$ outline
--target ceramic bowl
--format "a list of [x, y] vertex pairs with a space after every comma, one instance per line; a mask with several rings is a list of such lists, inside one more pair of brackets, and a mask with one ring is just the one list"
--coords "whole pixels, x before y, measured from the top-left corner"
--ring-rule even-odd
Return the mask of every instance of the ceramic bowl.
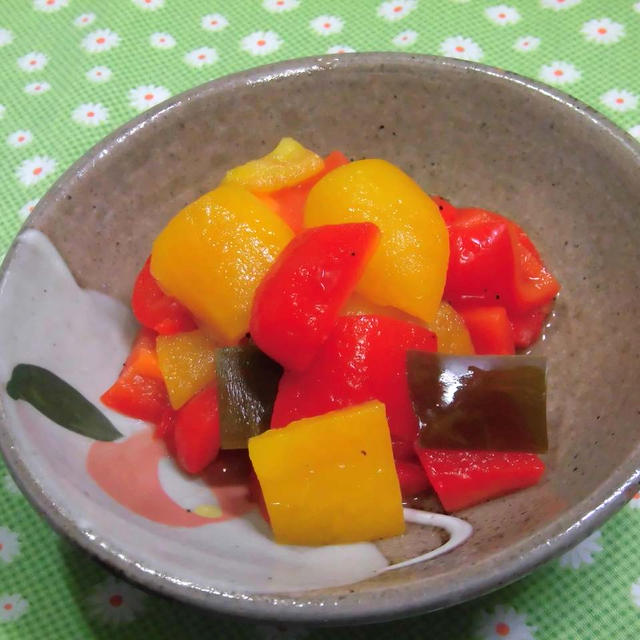
[[[286, 62], [219, 79], [173, 98], [125, 125], [82, 157], [40, 201], [4, 262], [0, 298], [1, 441], [3, 453], [21, 488], [54, 527], [117, 572], [148, 589], [218, 612], [258, 619], [310, 623], [353, 623], [395, 618], [452, 605], [507, 584], [586, 537], [636, 493], [640, 464], [637, 381], [640, 377], [640, 339], [635, 329], [640, 312], [640, 228], [636, 217], [640, 203], [640, 152], [636, 143], [600, 115], [570, 97], [510, 73], [462, 61], [395, 54], [358, 54]], [[492, 208], [516, 220], [529, 232], [562, 285], [552, 324], [536, 351], [548, 358], [548, 414], [551, 445], [544, 479], [538, 486], [460, 513], [475, 527], [468, 543], [434, 561], [380, 574], [379, 565], [411, 557], [440, 543], [437, 531], [413, 525], [403, 537], [380, 543], [316, 549], [277, 547], [246, 500], [242, 487], [209, 487], [179, 475], [145, 425], [100, 408], [126, 437], [106, 444], [61, 428], [26, 403], [9, 398], [4, 389], [14, 365], [24, 362], [48, 368], [99, 406], [98, 395], [115, 380], [135, 328], [126, 306], [134, 280], [158, 231], [182, 207], [216, 185], [226, 169], [267, 152], [285, 134], [324, 154], [337, 147], [353, 158], [383, 157], [401, 166], [430, 193], [443, 195], [457, 204]]]

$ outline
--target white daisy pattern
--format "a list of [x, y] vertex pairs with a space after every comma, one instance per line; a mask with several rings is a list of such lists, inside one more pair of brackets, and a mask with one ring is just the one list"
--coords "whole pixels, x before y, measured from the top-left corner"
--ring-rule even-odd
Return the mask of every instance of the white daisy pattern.
[[214, 64], [218, 59], [218, 53], [214, 48], [208, 47], [201, 47], [184, 54], [183, 61], [188, 65], [195, 68], [200, 68]]
[[611, 110], [618, 112], [624, 112], [636, 109], [638, 106], [638, 96], [624, 89], [614, 88], [603, 94], [600, 98], [600, 102]]
[[10, 134], [7, 138], [7, 143], [11, 146], [17, 148], [25, 146], [29, 144], [33, 139], [33, 135], [30, 131], [26, 130], [19, 130]]
[[328, 54], [332, 54], [353, 53], [357, 51], [348, 45], [344, 45], [338, 44], [340, 45], [334, 45], [328, 48], [327, 51]]
[[74, 26], [80, 28], [84, 28], [92, 24], [96, 19], [96, 15], [93, 13], [85, 13], [76, 17], [73, 22]]
[[440, 44], [440, 50], [443, 55], [469, 61], [477, 61], [481, 60], [483, 56], [483, 52], [480, 46], [470, 38], [459, 36], [454, 36], [446, 39]]
[[392, 39], [392, 43], [396, 46], [401, 48], [408, 47], [415, 43], [418, 37], [418, 33], [413, 30], [406, 30], [399, 33]]
[[0, 28], [0, 47], [8, 45], [12, 42], [14, 37], [12, 32], [5, 28]]
[[69, 5], [69, 0], [33, 0], [33, 8], [38, 11], [43, 12], [54, 12], [59, 10]]
[[560, 556], [559, 563], [561, 567], [570, 568], [576, 570], [585, 565], [591, 565], [594, 561], [594, 555], [602, 551], [602, 547], [600, 543], [601, 531], [596, 531], [572, 549]]
[[221, 31], [227, 27], [229, 23], [226, 17], [217, 13], [212, 14], [208, 14], [202, 17], [201, 24], [202, 28], [208, 31], [215, 32]]
[[160, 32], [156, 32], [151, 34], [149, 38], [149, 42], [152, 47], [158, 49], [168, 49], [172, 48], [176, 45], [176, 41], [174, 37], [167, 33]]
[[97, 66], [88, 70], [85, 74], [87, 80], [93, 83], [103, 83], [108, 81], [112, 77], [112, 72], [110, 68], [105, 66]]
[[136, 110], [141, 111], [156, 105], [170, 97], [170, 91], [164, 87], [152, 85], [142, 85], [128, 91], [129, 104]]
[[497, 5], [485, 9], [484, 14], [486, 18], [497, 25], [504, 26], [516, 24], [522, 18], [516, 8], [505, 5]]
[[46, 66], [48, 59], [44, 53], [38, 52], [30, 52], [17, 60], [18, 65], [24, 72], [30, 73], [41, 70]]
[[165, 3], [165, 0], [132, 0], [133, 3], [143, 10], [150, 11], [154, 11], [159, 9], [163, 7]]
[[[628, 133], [635, 138], [640, 141], [640, 123], [628, 129]], [[632, 498], [628, 505], [632, 508], [636, 509], [640, 508], [640, 493], [636, 493]]]
[[513, 46], [514, 49], [519, 52], [525, 52], [532, 51], [538, 48], [541, 42], [540, 38], [533, 36], [524, 36], [517, 39]]
[[417, 0], [390, 0], [381, 3], [378, 7], [376, 12], [378, 17], [388, 21], [397, 21], [407, 16], [416, 8], [418, 3]]
[[19, 594], [0, 594], [0, 622], [6, 622], [13, 621], [21, 617], [28, 609], [28, 601]]
[[640, 13], [640, 2], [636, 2], [633, 6], [634, 11], [635, 11], [638, 13]]
[[143, 611], [147, 597], [140, 591], [125, 582], [109, 576], [105, 581], [95, 586], [87, 598], [87, 604], [91, 615], [103, 622], [114, 625], [131, 622]]
[[2, 119], [3, 118], [5, 114], [6, 108], [4, 105], [0, 104], [0, 119]]
[[254, 56], [263, 56], [271, 53], [279, 49], [283, 42], [277, 33], [270, 31], [258, 31], [250, 34], [242, 39], [240, 45], [241, 49]]
[[35, 156], [25, 160], [15, 169], [15, 175], [22, 184], [26, 186], [30, 186], [40, 181], [52, 173], [55, 169], [57, 164], [55, 160], [47, 156]]
[[587, 41], [599, 44], [613, 44], [618, 42], [625, 34], [625, 28], [622, 24], [615, 22], [608, 18], [592, 19], [582, 25], [581, 32]]
[[540, 0], [540, 5], [544, 8], [553, 9], [551, 10], [558, 11], [568, 9], [581, 3], [583, 0]]
[[[21, 207], [18, 213], [19, 216], [22, 221], [26, 220], [38, 203], [38, 198], [29, 201]], [[4, 485], [6, 490], [10, 493], [18, 495], [21, 493], [15, 482], [11, 476], [7, 474], [4, 479]]]
[[573, 83], [581, 79], [581, 73], [572, 63], [561, 61], [554, 61], [549, 64], [542, 66], [539, 72], [539, 78], [549, 84], [560, 85]]
[[631, 593], [631, 598], [633, 602], [636, 607], [640, 608], [640, 579], [632, 583], [630, 591]]
[[120, 42], [120, 38], [118, 34], [107, 28], [96, 30], [90, 33], [82, 40], [81, 45], [88, 53], [92, 54], [107, 51], [117, 46]]
[[0, 527], [0, 562], [7, 563], [11, 562], [20, 552], [20, 545], [18, 537], [18, 534], [5, 527]]
[[105, 123], [108, 119], [108, 109], [99, 103], [87, 103], [79, 105], [72, 113], [71, 117], [73, 121], [79, 124], [91, 127]]
[[269, 12], [274, 13], [280, 13], [290, 11], [299, 7], [300, 5], [300, 0], [263, 0], [262, 7]]
[[332, 35], [341, 32], [344, 26], [344, 21], [338, 16], [320, 15], [309, 22], [311, 29], [319, 35], [326, 36]]
[[537, 627], [527, 624], [526, 614], [518, 614], [514, 608], [501, 605], [497, 605], [493, 613], [482, 612], [479, 626], [476, 634], [484, 640], [535, 640], [535, 634]]
[[38, 95], [46, 92], [51, 89], [51, 85], [47, 82], [37, 82], [28, 84], [24, 87], [24, 91], [28, 94], [33, 95]]

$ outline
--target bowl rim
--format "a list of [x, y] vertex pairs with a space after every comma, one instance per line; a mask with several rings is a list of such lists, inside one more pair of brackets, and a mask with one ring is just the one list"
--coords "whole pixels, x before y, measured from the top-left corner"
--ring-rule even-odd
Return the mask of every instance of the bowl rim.
[[[333, 601], [309, 600], [274, 594], [247, 594], [206, 589], [144, 566], [122, 553], [108, 540], [86, 530], [64, 513], [47, 491], [35, 478], [22, 458], [6, 424], [6, 415], [0, 399], [0, 449], [11, 474], [28, 500], [54, 529], [118, 575], [147, 590], [219, 613], [257, 621], [312, 625], [360, 624], [396, 619], [448, 607], [480, 596], [511, 583], [581, 541], [620, 509], [634, 494], [640, 481], [640, 461], [629, 458], [592, 494], [562, 514], [554, 534], [532, 549], [523, 549], [499, 567], [490, 564], [490, 558], [476, 564], [478, 570], [461, 585], [456, 585], [447, 593], [429, 593], [409, 585], [397, 587], [374, 601], [356, 594]], [[556, 89], [515, 73], [478, 63], [431, 55], [388, 52], [374, 52], [299, 58], [253, 68], [218, 78], [185, 91], [144, 112], [121, 126], [97, 143], [67, 169], [42, 197], [9, 248], [0, 270], [0, 292], [21, 233], [32, 225], [32, 221], [63, 195], [69, 183], [82, 178], [95, 161], [132, 136], [140, 129], [201, 94], [260, 84], [296, 76], [360, 67], [384, 71], [385, 65], [399, 66], [414, 71], [440, 68], [478, 74], [529, 90], [560, 104], [599, 127], [634, 158], [640, 167], [640, 145], [626, 132], [583, 102]], [[490, 567], [491, 571], [484, 573], [479, 569]]]

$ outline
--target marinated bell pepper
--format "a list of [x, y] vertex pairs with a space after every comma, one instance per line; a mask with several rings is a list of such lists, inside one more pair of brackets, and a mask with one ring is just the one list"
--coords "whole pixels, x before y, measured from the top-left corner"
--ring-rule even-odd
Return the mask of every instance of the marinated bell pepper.
[[449, 245], [447, 229], [436, 205], [412, 179], [397, 167], [381, 159], [368, 159], [350, 163], [332, 171], [318, 181], [309, 194], [305, 207], [304, 224], [309, 227], [340, 223], [369, 221], [377, 225], [381, 233], [380, 243], [356, 288], [363, 296], [380, 305], [395, 307], [426, 322], [432, 321], [436, 314], [443, 292], [449, 255]]
[[162, 335], [166, 335], [196, 329], [197, 325], [189, 311], [175, 299], [168, 296], [162, 291], [157, 282], [150, 272], [150, 258], [148, 258], [141, 270], [134, 285], [131, 302], [132, 310], [136, 318], [142, 325], [151, 329]]
[[251, 305], [256, 288], [271, 265], [294, 235], [281, 218], [249, 191], [234, 185], [226, 185], [213, 190], [186, 207], [171, 220], [154, 241], [151, 259], [151, 272], [166, 293], [176, 298], [193, 313], [206, 329], [221, 337], [228, 344], [236, 343], [248, 330]]
[[333, 328], [341, 308], [357, 283], [377, 245], [379, 233], [375, 225], [368, 223], [329, 225], [306, 230], [290, 242], [264, 277], [255, 294], [250, 323], [251, 337], [260, 349], [288, 369], [303, 370], [308, 366]]
[[544, 464], [537, 455], [531, 453], [463, 451], [424, 449], [417, 444], [416, 452], [432, 486], [446, 512], [455, 512], [536, 484], [540, 479], [544, 471]]
[[214, 381], [215, 377], [215, 363], [214, 358], [215, 342], [201, 330], [189, 331], [168, 336], [157, 336], [156, 345], [158, 363], [166, 385], [172, 408], [177, 410], [199, 391]]
[[418, 325], [382, 316], [359, 315], [340, 317], [331, 333], [308, 368], [303, 372], [286, 371], [281, 378], [274, 407], [271, 427], [282, 427], [295, 420], [325, 413], [329, 411], [375, 399], [385, 403], [392, 439], [413, 442], [418, 434], [418, 422], [411, 405], [406, 370], [406, 354], [408, 349], [436, 351], [438, 341], [432, 332]]
[[452, 356], [411, 351], [407, 355], [408, 379], [413, 406], [419, 420], [421, 445], [428, 449], [444, 449], [529, 452], [544, 453], [547, 449], [546, 406], [546, 364], [544, 359], [531, 356]]
[[228, 171], [223, 180], [223, 184], [236, 184], [257, 193], [267, 193], [295, 185], [322, 171], [324, 164], [322, 158], [302, 145], [292, 138], [284, 137], [271, 152], [261, 158], [250, 161], [245, 164]]
[[223, 348], [216, 350], [217, 387], [218, 393], [221, 449], [247, 448], [248, 439], [269, 428], [278, 385], [282, 372], [281, 366], [263, 353], [252, 343], [240, 346]]
[[384, 406], [379, 402], [374, 401], [294, 422], [282, 429], [270, 430], [249, 440], [249, 454], [261, 487], [275, 539], [279, 543], [301, 545], [324, 545], [375, 540], [403, 533], [405, 528], [399, 483], [394, 464]]
[[129, 356], [116, 382], [99, 399], [107, 406], [130, 417], [157, 423], [165, 410], [170, 406], [166, 388], [158, 366], [155, 350], [156, 333], [144, 327], [139, 333], [133, 345]]

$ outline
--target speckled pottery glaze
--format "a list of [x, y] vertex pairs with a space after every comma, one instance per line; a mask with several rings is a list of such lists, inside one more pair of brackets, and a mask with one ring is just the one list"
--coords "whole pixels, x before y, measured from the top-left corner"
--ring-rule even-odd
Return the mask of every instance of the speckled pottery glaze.
[[[119, 518], [119, 527], [101, 527], [78, 516], [71, 492], [61, 491], [63, 479], [45, 471], [56, 467], [51, 459], [61, 454], [54, 426], [43, 436], [3, 392], [0, 437], [3, 454], [22, 489], [53, 526], [114, 570], [146, 588], [224, 614], [305, 624], [343, 624], [396, 618], [452, 605], [505, 585], [586, 537], [635, 493], [640, 475], [639, 400], [635, 391], [640, 373], [640, 340], [635, 329], [640, 311], [640, 229], [636, 215], [640, 206], [640, 151], [638, 145], [603, 117], [568, 96], [515, 75], [468, 62], [398, 54], [349, 54], [281, 63], [213, 81], [167, 101], [121, 128], [81, 158], [41, 200], [24, 228], [42, 232], [62, 256], [79, 285], [126, 303], [134, 280], [158, 231], [183, 206], [217, 185], [226, 169], [267, 152], [285, 134], [322, 153], [339, 148], [352, 158], [383, 157], [402, 167], [429, 192], [450, 198], [454, 204], [494, 208], [519, 222], [530, 234], [563, 286], [551, 326], [535, 352], [548, 357], [548, 413], [551, 445], [545, 478], [538, 486], [460, 513], [475, 528], [472, 538], [460, 548], [434, 560], [348, 584], [318, 589], [277, 587], [267, 593], [250, 587], [228, 589], [218, 573], [198, 570], [212, 550], [203, 545], [180, 557], [179, 552], [138, 555], [135, 543], [141, 524], [107, 496], [99, 505], [104, 518]], [[376, 553], [393, 563], [439, 545], [438, 530], [411, 525], [404, 536], [375, 545]], [[10, 287], [11, 271], [20, 259], [20, 238], [4, 262], [0, 301]], [[90, 493], [83, 478], [84, 458], [65, 456], [78, 493]], [[170, 542], [173, 529], [145, 531], [162, 547]], [[57, 339], [43, 316], [39, 344]], [[12, 363], [4, 353], [0, 358], [3, 387]], [[249, 558], [231, 558], [246, 575]], [[73, 378], [74, 361], [65, 364]]]

